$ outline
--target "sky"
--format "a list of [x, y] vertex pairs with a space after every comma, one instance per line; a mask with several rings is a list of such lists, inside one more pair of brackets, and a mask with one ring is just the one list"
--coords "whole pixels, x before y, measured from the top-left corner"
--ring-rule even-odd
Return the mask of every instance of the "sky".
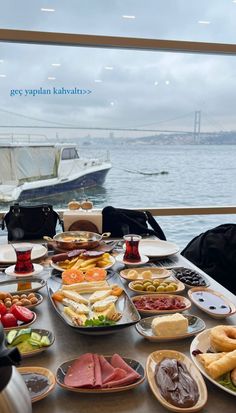
[[[201, 111], [201, 132], [236, 130], [236, 56], [189, 54], [163, 52], [35, 45], [0, 43], [0, 137], [7, 132], [17, 132], [22, 133], [27, 130], [13, 128], [13, 126], [54, 126], [53, 133], [74, 133], [81, 136], [89, 134], [96, 136], [109, 136], [112, 128], [193, 131], [195, 111]], [[29, 30], [120, 36], [227, 43], [235, 43], [236, 1], [228, 0], [83, 0], [20, 0], [0, 0], [0, 28], [11, 28]], [[67, 131], [59, 129], [59, 125], [87, 128], [83, 130]], [[123, 136], [130, 133], [114, 131], [115, 136]], [[106, 128], [106, 132], [90, 130], [88, 128]], [[52, 12], [41, 11], [42, 7], [56, 10]], [[151, 135], [147, 131], [141, 134]]]

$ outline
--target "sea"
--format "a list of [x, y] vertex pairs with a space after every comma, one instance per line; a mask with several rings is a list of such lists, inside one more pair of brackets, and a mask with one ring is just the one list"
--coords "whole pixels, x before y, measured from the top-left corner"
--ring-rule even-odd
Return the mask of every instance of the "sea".
[[[95, 208], [102, 208], [109, 205], [124, 208], [131, 208], [198, 206], [236, 206], [236, 145], [170, 145], [127, 144], [121, 143], [106, 146], [106, 148], [92, 144], [86, 147], [81, 147], [81, 156], [100, 156], [108, 150], [112, 166], [102, 187], [97, 187], [70, 192], [44, 201], [50, 201], [57, 208], [65, 208], [70, 200], [75, 199], [79, 201], [87, 198], [93, 202]], [[162, 228], [168, 240], [177, 244], [182, 250], [192, 238], [205, 231], [218, 225], [231, 222], [236, 224], [236, 215], [199, 215], [189, 216], [155, 217]]]

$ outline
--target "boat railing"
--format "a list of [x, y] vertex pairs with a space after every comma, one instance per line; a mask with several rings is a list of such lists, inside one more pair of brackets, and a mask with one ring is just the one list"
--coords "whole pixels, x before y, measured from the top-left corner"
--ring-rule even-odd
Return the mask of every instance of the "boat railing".
[[51, 143], [53, 139], [49, 139], [46, 135], [42, 134], [14, 134], [8, 133], [10, 134], [4, 133], [0, 133], [0, 141], [1, 145], [17, 144], [21, 145], [28, 144], [38, 144], [38, 143], [42, 144]]

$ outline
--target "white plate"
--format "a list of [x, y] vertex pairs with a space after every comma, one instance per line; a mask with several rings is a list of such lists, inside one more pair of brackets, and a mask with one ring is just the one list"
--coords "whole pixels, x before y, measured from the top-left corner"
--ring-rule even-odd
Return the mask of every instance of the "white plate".
[[164, 282], [168, 284], [173, 283], [175, 283], [177, 287], [176, 290], [172, 291], [167, 291], [169, 290], [163, 291], [149, 291], [144, 289], [142, 290], [135, 289], [135, 283], [137, 282], [142, 285], [145, 281], [150, 281], [149, 279], [145, 280], [136, 280], [138, 279], [131, 281], [128, 285], [128, 287], [129, 289], [137, 294], [141, 294], [139, 295], [146, 294], [144, 295], [151, 294], [149, 295], [158, 294], [178, 294], [183, 292], [185, 288], [185, 285], [179, 281], [171, 280], [172, 279], [166, 280], [157, 280], [161, 283]]
[[191, 303], [188, 299], [183, 296], [179, 295], [171, 294], [155, 293], [157, 294], [149, 295], [151, 294], [133, 296], [131, 299], [134, 305], [138, 301], [142, 301], [146, 299], [151, 300], [172, 299], [176, 299], [184, 304], [184, 307], [180, 308], [168, 309], [139, 309], [135, 306], [137, 310], [138, 310], [140, 314], [146, 316], [164, 314], [170, 314], [178, 312], [179, 313], [189, 309], [191, 307]]
[[159, 240], [149, 240], [144, 239], [140, 241], [139, 245], [139, 249], [140, 253], [149, 257], [166, 257], [175, 254], [179, 251], [179, 247], [175, 244], [171, 242]]
[[[162, 267], [163, 268], [155, 267], [145, 267], [137, 268], [139, 267], [135, 268], [132, 269], [135, 269], [137, 271], [138, 275], [136, 279], [135, 280], [144, 280], [143, 276], [142, 278], [142, 272], [146, 270], [147, 270], [151, 271], [152, 275], [151, 279], [163, 279], [171, 276], [172, 275], [172, 271]], [[120, 272], [120, 276], [125, 279], [128, 280], [132, 281], [135, 279], [133, 279], [129, 277], [129, 273], [130, 269], [126, 269], [121, 271]]]
[[13, 270], [15, 270], [15, 265], [13, 265], [9, 267], [6, 268], [5, 271], [6, 274], [9, 275], [21, 278], [23, 277], [27, 277], [32, 276], [38, 274], [43, 271], [43, 266], [34, 263], [33, 265], [34, 267], [34, 271], [30, 272], [31, 273], [21, 274], [17, 273]]
[[120, 255], [116, 256], [116, 261], [120, 262], [128, 266], [135, 266], [142, 265], [148, 262], [149, 260], [149, 258], [147, 256], [143, 255], [141, 255], [141, 261], [132, 263], [133, 262], [124, 261], [124, 254], [118, 254]]
[[[232, 315], [236, 313], [236, 306], [225, 297], [225, 296], [218, 292], [208, 288], [204, 287], [193, 287], [188, 291], [188, 295], [191, 301], [199, 308], [204, 312], [210, 316], [217, 319], [223, 319]], [[229, 311], [226, 313], [222, 313], [220, 310], [222, 305], [226, 305]], [[207, 302], [206, 294], [209, 297]], [[203, 296], [205, 292], [205, 297]]]
[[151, 326], [153, 319], [160, 318], [167, 315], [162, 315], [143, 318], [135, 325], [136, 329], [141, 336], [150, 341], [157, 342], [179, 340], [190, 337], [197, 334], [205, 329], [205, 324], [203, 320], [193, 315], [188, 314], [184, 314], [184, 316], [188, 321], [188, 327], [187, 332], [179, 335], [165, 336], [157, 336], [153, 334]]
[[193, 356], [192, 352], [196, 350], [200, 350], [201, 352], [206, 353], [208, 349], [209, 351], [210, 345], [210, 332], [211, 328], [202, 332], [195, 337], [192, 342], [190, 348], [190, 354], [192, 359], [194, 363], [205, 377], [214, 384], [218, 387], [234, 396], [236, 396], [236, 392], [225, 387], [209, 376], [206, 371], [202, 364], [199, 362], [196, 356]]
[[[9, 244], [5, 245], [1, 245], [0, 252], [0, 262], [3, 263], [9, 264], [17, 262], [16, 261], [16, 255], [14, 249], [11, 245], [12, 244]], [[31, 257], [32, 261], [40, 258], [47, 254], [47, 248], [40, 244], [36, 244], [28, 243], [34, 246], [31, 253]], [[21, 243], [17, 243], [17, 245], [21, 246]]]
[[[66, 270], [60, 267], [60, 266], [56, 264], [51, 261], [50, 264], [53, 268], [61, 272], [65, 271]], [[115, 261], [115, 258], [112, 256], [110, 256], [110, 261], [112, 262], [108, 265], [104, 267], [101, 267], [105, 269], [106, 269], [106, 270], [110, 268], [114, 265]]]

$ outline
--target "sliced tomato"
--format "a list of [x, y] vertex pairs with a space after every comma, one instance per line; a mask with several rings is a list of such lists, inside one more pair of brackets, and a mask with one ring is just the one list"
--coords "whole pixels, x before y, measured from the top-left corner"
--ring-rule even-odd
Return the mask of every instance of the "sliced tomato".
[[12, 305], [10, 309], [10, 313], [12, 313], [16, 318], [16, 319], [25, 323], [26, 323], [30, 322], [33, 318], [33, 312], [29, 309], [25, 307], [14, 304], [15, 305]]
[[84, 281], [84, 276], [83, 272], [78, 269], [69, 269], [64, 271], [63, 270], [62, 276], [62, 280], [64, 284], [69, 284], [78, 283]]
[[6, 314], [7, 312], [7, 307], [4, 305], [6, 304], [0, 303], [0, 315], [2, 315], [2, 316]]
[[97, 267], [95, 267], [87, 270], [85, 274], [85, 280], [88, 281], [101, 281], [105, 280], [107, 273], [107, 272], [105, 269]]
[[4, 328], [16, 327], [18, 325], [17, 320], [17, 318], [11, 313], [7, 313], [3, 315], [2, 314], [1, 321]]

